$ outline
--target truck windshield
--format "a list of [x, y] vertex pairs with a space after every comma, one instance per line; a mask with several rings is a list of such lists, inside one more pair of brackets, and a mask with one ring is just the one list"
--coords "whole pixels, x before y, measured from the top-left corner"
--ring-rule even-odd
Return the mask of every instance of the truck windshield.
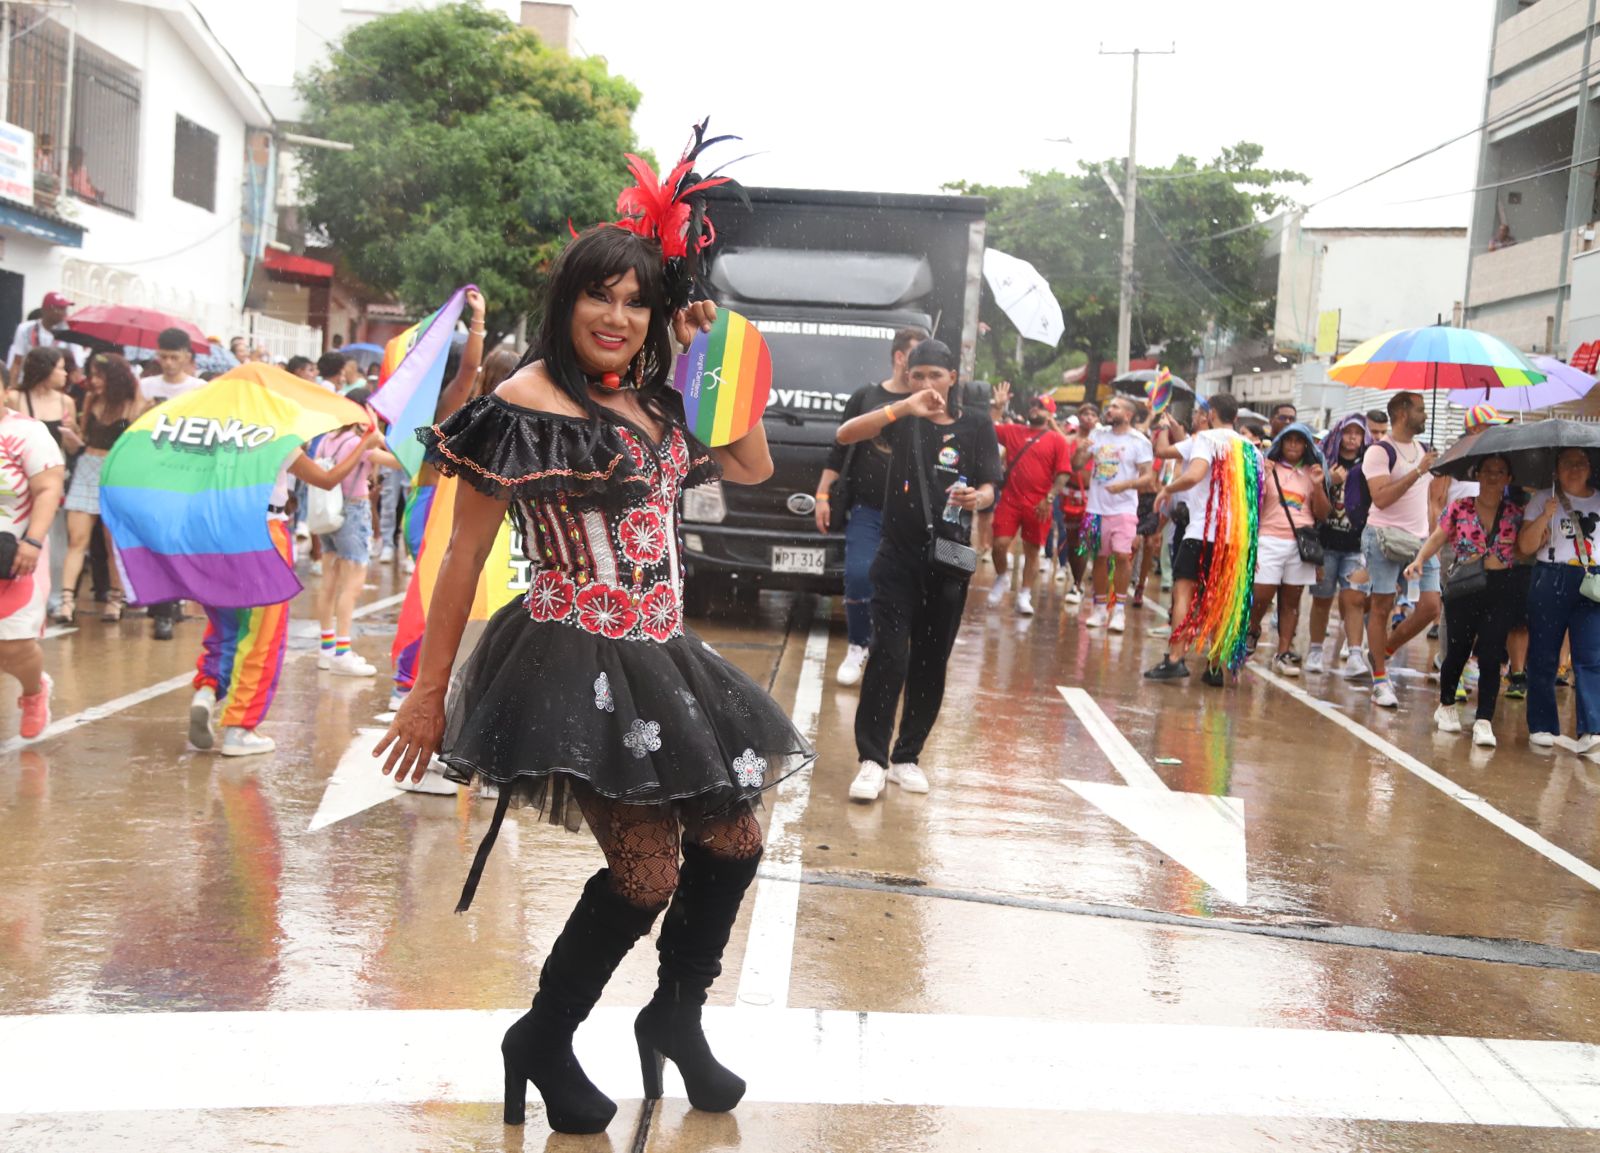
[[768, 413], [837, 420], [849, 396], [861, 386], [887, 378], [892, 370], [891, 351], [894, 328], [867, 325], [763, 320], [755, 322], [772, 351], [773, 381]]

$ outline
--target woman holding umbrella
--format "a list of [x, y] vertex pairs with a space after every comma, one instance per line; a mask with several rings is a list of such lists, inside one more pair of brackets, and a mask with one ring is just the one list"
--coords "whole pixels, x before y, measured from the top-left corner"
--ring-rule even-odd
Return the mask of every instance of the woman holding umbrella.
[[1531, 745], [1550, 748], [1561, 728], [1554, 692], [1562, 641], [1570, 635], [1577, 713], [1577, 751], [1582, 754], [1600, 745], [1600, 604], [1590, 598], [1591, 574], [1600, 573], [1600, 558], [1594, 541], [1600, 533], [1600, 494], [1592, 484], [1593, 467], [1589, 452], [1581, 448], [1562, 448], [1556, 458], [1555, 484], [1531, 496], [1518, 544], [1522, 552], [1537, 557], [1529, 590], [1528, 721]]
[[1477, 458], [1471, 472], [1479, 492], [1448, 503], [1438, 525], [1404, 573], [1409, 580], [1419, 580], [1424, 564], [1448, 544], [1453, 548], [1456, 564], [1444, 588], [1446, 641], [1440, 676], [1440, 704], [1435, 714], [1436, 727], [1444, 733], [1460, 733], [1461, 725], [1455, 706], [1457, 688], [1469, 658], [1476, 652], [1479, 663], [1478, 703], [1472, 733], [1474, 745], [1491, 748], [1497, 744], [1492, 725], [1500, 687], [1500, 670], [1515, 603], [1512, 582], [1523, 511], [1510, 495], [1511, 461], [1501, 454]]

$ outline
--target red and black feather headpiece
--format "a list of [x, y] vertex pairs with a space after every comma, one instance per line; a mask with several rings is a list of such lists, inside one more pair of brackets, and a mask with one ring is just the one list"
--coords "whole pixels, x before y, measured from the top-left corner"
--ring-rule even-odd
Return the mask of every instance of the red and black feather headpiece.
[[673, 310], [686, 305], [695, 295], [700, 267], [700, 254], [716, 240], [715, 228], [705, 213], [705, 191], [723, 184], [738, 188], [733, 180], [715, 173], [703, 178], [694, 171], [697, 160], [710, 146], [739, 137], [727, 135], [706, 139], [707, 118], [694, 127], [688, 146], [674, 169], [661, 181], [649, 164], [637, 155], [627, 154], [628, 166], [636, 183], [620, 192], [616, 208], [621, 217], [613, 224], [660, 243], [666, 271], [668, 304]]

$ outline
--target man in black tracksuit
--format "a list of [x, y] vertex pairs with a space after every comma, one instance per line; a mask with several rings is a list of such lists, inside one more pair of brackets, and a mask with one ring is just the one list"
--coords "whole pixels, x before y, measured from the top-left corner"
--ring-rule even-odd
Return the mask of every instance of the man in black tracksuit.
[[[880, 436], [892, 446], [881, 543], [872, 570], [872, 640], [855, 721], [860, 770], [849, 790], [853, 800], [873, 801], [891, 780], [907, 792], [926, 793], [930, 786], [917, 761], [942, 704], [946, 667], [964, 608], [969, 579], [937, 571], [926, 558], [931, 534], [968, 544], [973, 513], [992, 507], [1001, 471], [994, 427], [983, 411], [960, 411], [956, 355], [939, 340], [920, 343], [907, 359], [911, 395], [841, 424], [837, 436], [844, 445]], [[905, 697], [898, 738], [891, 749], [896, 709], [903, 691]], [[957, 520], [944, 517], [952, 506], [961, 514]]]

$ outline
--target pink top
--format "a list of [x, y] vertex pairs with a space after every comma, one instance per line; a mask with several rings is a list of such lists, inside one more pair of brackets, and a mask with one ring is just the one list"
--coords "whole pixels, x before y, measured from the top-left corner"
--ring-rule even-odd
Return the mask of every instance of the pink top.
[[[350, 430], [346, 429], [329, 434], [322, 442], [318, 449], [318, 456], [336, 464], [358, 448], [365, 435], [361, 430]], [[375, 467], [369, 454], [364, 454], [362, 460], [340, 484], [346, 499], [362, 499], [367, 495], [370, 478]]]
[[[1268, 461], [1262, 484], [1263, 499], [1260, 524], [1262, 535], [1285, 539], [1293, 539], [1295, 527], [1314, 526], [1316, 522], [1311, 509], [1311, 499], [1313, 482], [1306, 468], [1297, 468], [1284, 462]], [[1278, 491], [1281, 484], [1282, 500]]]
[[1457, 561], [1471, 561], [1492, 554], [1508, 567], [1515, 563], [1517, 538], [1522, 526], [1523, 509], [1512, 502], [1502, 498], [1498, 531], [1493, 548], [1487, 541], [1485, 528], [1478, 514], [1475, 497], [1466, 497], [1450, 503], [1441, 515], [1440, 527], [1446, 531], [1448, 543], [1453, 544]]
[[[1371, 506], [1366, 525], [1373, 528], [1386, 527], [1399, 529], [1423, 538], [1429, 533], [1428, 500], [1428, 485], [1424, 479], [1417, 479], [1395, 503], [1381, 509], [1374, 500]], [[1414, 441], [1406, 445], [1400, 445], [1386, 438], [1368, 448], [1363, 459], [1362, 470], [1371, 492], [1373, 479], [1388, 477], [1403, 478], [1415, 468], [1427, 450], [1421, 442]], [[1396, 454], [1391, 468], [1385, 445]]]

